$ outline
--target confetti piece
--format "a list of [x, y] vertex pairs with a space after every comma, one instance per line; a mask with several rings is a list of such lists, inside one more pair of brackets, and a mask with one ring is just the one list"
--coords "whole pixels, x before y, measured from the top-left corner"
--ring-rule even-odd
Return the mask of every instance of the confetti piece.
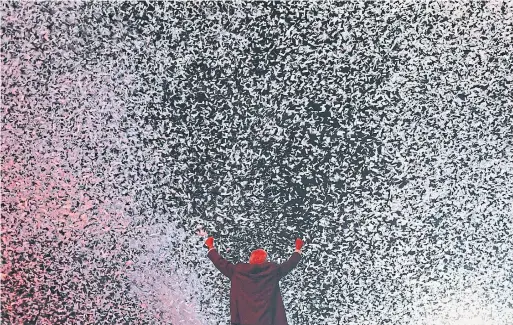
[[196, 233], [200, 236], [204, 237], [208, 237], [208, 236], [207, 232], [202, 229], [200, 230]]

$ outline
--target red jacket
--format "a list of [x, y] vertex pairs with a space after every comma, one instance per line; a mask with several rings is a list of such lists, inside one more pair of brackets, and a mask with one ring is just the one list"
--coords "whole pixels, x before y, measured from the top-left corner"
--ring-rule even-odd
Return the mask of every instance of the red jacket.
[[302, 256], [295, 251], [288, 260], [279, 265], [273, 262], [267, 262], [260, 264], [238, 263], [235, 265], [221, 257], [215, 249], [211, 249], [207, 255], [219, 271], [231, 280], [230, 299], [230, 305], [231, 323], [234, 325], [287, 325], [287, 319], [279, 285], [279, 280], [290, 272], [299, 262]]

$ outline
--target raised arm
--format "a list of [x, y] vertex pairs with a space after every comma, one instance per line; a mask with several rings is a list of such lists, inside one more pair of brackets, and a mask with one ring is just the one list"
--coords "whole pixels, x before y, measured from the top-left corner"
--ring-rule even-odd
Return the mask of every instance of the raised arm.
[[279, 270], [280, 278], [284, 277], [285, 276], [297, 266], [301, 258], [301, 249], [304, 243], [300, 238], [296, 239], [296, 248], [294, 252], [290, 258], [288, 260], [283, 263], [279, 265]]
[[233, 264], [222, 257], [213, 246], [213, 237], [209, 237], [206, 241], [205, 243], [207, 246], [209, 250], [208, 249], [207, 257], [212, 261], [215, 266], [219, 271], [230, 279], [231, 279], [234, 271], [235, 266]]

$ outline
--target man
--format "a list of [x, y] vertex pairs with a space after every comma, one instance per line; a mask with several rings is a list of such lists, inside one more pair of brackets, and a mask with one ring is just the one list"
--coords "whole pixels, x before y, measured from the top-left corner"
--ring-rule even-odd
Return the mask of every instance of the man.
[[221, 257], [213, 245], [214, 237], [210, 237], [204, 242], [208, 248], [208, 257], [214, 264], [219, 271], [231, 280], [230, 297], [230, 307], [231, 321], [232, 325], [288, 325], [279, 285], [279, 280], [290, 272], [299, 262], [301, 258], [301, 249], [304, 243], [300, 238], [296, 239], [296, 248], [290, 259], [279, 265], [276, 263], [267, 261], [267, 254], [265, 250], [259, 249], [253, 251], [250, 257], [249, 263], [238, 263], [235, 265]]

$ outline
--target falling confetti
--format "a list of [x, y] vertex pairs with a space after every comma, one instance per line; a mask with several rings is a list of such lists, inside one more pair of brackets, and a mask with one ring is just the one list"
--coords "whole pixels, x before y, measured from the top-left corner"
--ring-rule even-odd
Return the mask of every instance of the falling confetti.
[[207, 232], [202, 229], [200, 229], [197, 233], [198, 235], [204, 237], [208, 237], [208, 236]]
[[296, 237], [306, 239], [302, 262], [280, 284], [289, 324], [380, 324], [437, 325], [474, 324], [499, 325], [513, 324], [513, 99], [511, 93], [513, 78], [513, 3], [509, 1], [397, 1], [276, 2], [53, 2], [5, 1], [1, 3], [2, 109], [1, 143], [2, 165], [1, 240], [2, 324], [226, 324], [229, 320], [229, 284], [210, 262], [199, 237], [213, 236], [221, 254], [231, 262], [247, 262], [252, 249], [263, 248], [280, 263], [292, 254]]

